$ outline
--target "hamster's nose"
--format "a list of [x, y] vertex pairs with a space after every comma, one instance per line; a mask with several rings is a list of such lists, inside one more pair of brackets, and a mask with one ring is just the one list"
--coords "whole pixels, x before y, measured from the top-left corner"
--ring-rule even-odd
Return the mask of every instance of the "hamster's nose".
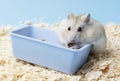
[[73, 43], [76, 41], [74, 39], [70, 41]]

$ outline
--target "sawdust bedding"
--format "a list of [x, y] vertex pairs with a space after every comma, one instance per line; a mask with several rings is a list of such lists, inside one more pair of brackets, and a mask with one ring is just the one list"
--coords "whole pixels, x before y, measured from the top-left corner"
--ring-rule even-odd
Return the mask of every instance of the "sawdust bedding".
[[[15, 29], [15, 26], [11, 25], [0, 27], [0, 81], [120, 81], [120, 26], [119, 24], [109, 23], [106, 26], [105, 24], [105, 29], [107, 37], [107, 48], [106, 48], [104, 53], [102, 54], [90, 55], [89, 58], [88, 62], [74, 75], [69, 75], [59, 72], [46, 68], [36, 65], [28, 63], [18, 59], [14, 58], [12, 51], [11, 43], [10, 34], [9, 35], [10, 30]], [[32, 25], [40, 27], [43, 27], [55, 30], [57, 28], [58, 24], [51, 25], [44, 23], [36, 23], [28, 22], [24, 24], [27, 24]]]

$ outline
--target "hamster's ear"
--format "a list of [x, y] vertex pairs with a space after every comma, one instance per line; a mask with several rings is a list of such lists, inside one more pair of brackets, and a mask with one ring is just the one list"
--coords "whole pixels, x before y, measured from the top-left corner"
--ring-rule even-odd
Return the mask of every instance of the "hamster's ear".
[[90, 14], [86, 14], [82, 16], [81, 15], [81, 20], [85, 22], [86, 23], [90, 21]]
[[67, 18], [70, 19], [74, 18], [74, 14], [71, 12], [69, 13]]

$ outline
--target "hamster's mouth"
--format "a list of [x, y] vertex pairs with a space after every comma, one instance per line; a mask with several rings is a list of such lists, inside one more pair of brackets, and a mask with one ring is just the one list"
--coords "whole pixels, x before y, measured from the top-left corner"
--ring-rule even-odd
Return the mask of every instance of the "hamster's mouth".
[[70, 42], [72, 43], [68, 43], [68, 46], [69, 48], [78, 49], [80, 48], [80, 42]]
[[73, 46], [77, 44], [75, 43], [68, 43], [68, 47], [72, 47]]

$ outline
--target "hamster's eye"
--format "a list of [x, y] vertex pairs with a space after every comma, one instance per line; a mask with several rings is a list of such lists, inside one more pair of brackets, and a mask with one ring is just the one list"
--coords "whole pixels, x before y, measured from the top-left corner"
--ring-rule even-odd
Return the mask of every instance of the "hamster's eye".
[[70, 25], [68, 28], [68, 31], [72, 30], [71, 29]]
[[76, 30], [79, 32], [83, 31], [82, 30], [82, 28], [80, 27]]

